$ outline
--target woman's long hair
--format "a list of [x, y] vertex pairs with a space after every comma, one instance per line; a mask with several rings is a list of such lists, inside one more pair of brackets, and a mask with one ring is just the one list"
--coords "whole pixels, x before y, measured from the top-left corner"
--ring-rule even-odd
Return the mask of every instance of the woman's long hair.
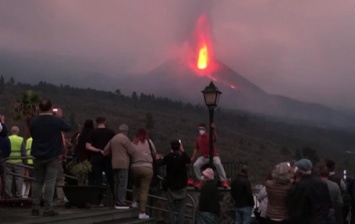
[[139, 129], [138, 129], [136, 134], [135, 136], [135, 140], [134, 138], [133, 143], [137, 145], [140, 142], [144, 144], [146, 142], [144, 141], [148, 139], [148, 134], [146, 130], [142, 128], [141, 128]]
[[86, 135], [87, 133], [91, 133], [91, 132], [94, 128], [94, 121], [90, 119], [86, 119], [88, 120], [85, 120], [83, 129], [81, 131], [81, 135], [84, 135], [82, 134]]
[[89, 159], [89, 157], [90, 153], [86, 150], [86, 143], [91, 133], [94, 129], [94, 121], [90, 119], [86, 119], [88, 120], [85, 120], [84, 126], [78, 136], [77, 144], [75, 148], [75, 154], [77, 155], [75, 156], [79, 158], [79, 160]]

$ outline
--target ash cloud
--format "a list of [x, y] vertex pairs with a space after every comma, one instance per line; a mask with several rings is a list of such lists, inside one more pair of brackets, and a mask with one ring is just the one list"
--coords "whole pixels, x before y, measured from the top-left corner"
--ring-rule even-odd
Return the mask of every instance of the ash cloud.
[[175, 17], [175, 21], [177, 29], [176, 32], [176, 40], [178, 44], [182, 44], [188, 41], [193, 41], [193, 39], [196, 27], [196, 23], [200, 16], [204, 15], [206, 18], [210, 19], [212, 14], [213, 4], [213, 0], [197, 0], [193, 1], [175, 1], [176, 6], [173, 7], [176, 9]]
[[[242, 75], [268, 92], [283, 95], [304, 101], [320, 103], [335, 107], [355, 109], [351, 96], [354, 95], [355, 75], [354, 55], [355, 49], [355, 21], [354, 2], [346, 0], [332, 1], [307, 0], [287, 1], [272, 0], [258, 1], [240, 1], [226, 0], [222, 1], [202, 0], [161, 1], [117, 0], [96, 1], [92, 0], [30, 0], [26, 1], [14, 0], [0, 0], [0, 73], [6, 76], [13, 76], [18, 80], [29, 80], [35, 82], [43, 78], [59, 83], [75, 84], [81, 86], [92, 85], [81, 81], [83, 77], [97, 78], [101, 80], [105, 77], [115, 80], [128, 79], [137, 73], [145, 74], [169, 59], [176, 57], [193, 36], [194, 26], [201, 13], [207, 15], [211, 23], [212, 30], [213, 46], [217, 59], [224, 62]], [[102, 83], [101, 88], [114, 88], [114, 84]]]

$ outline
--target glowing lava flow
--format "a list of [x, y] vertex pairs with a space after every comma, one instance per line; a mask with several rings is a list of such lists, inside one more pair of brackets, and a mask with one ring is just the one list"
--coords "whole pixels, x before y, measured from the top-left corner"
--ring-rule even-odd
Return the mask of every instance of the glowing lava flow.
[[197, 64], [197, 68], [201, 70], [206, 69], [208, 65], [208, 50], [206, 45], [203, 45], [201, 49], [199, 51]]

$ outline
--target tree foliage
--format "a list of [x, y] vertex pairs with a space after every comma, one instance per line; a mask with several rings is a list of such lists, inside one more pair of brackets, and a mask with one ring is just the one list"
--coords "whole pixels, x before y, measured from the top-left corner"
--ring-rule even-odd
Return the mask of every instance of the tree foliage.
[[154, 122], [153, 115], [150, 113], [146, 113], [146, 121], [145, 128], [149, 130], [152, 130], [154, 127]]
[[298, 148], [295, 153], [295, 159], [298, 160], [304, 158], [309, 159], [312, 163], [314, 165], [318, 163], [320, 161], [317, 150], [310, 147], [305, 147], [300, 150]]
[[76, 117], [74, 112], [71, 112], [69, 118], [69, 122], [73, 131], [78, 131], [78, 127], [79, 128], [77, 123], [76, 121]]
[[37, 106], [40, 100], [40, 95], [35, 92], [31, 90], [27, 90], [27, 91], [23, 93], [21, 97], [15, 101], [13, 108], [13, 119], [16, 120], [23, 120], [25, 123], [25, 138], [27, 139], [29, 136], [29, 122], [31, 118], [37, 114]]
[[0, 81], [0, 94], [2, 94], [4, 90], [5, 85], [5, 81], [3, 76], [1, 74]]
[[8, 82], [10, 86], [11, 85], [15, 85], [15, 79], [12, 77], [11, 77]]

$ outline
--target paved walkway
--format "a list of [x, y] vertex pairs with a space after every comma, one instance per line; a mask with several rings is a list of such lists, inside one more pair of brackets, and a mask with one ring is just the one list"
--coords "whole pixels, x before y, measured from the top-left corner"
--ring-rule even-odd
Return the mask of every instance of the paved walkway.
[[116, 210], [109, 208], [100, 208], [82, 209], [72, 208], [68, 209], [64, 208], [58, 208], [55, 210], [59, 212], [59, 216], [51, 217], [31, 216], [31, 208], [14, 208], [6, 207], [4, 208], [0, 208], [0, 224], [15, 223], [21, 224], [38, 223], [50, 223], [54, 221], [60, 220], [64, 218], [71, 218], [83, 216], [87, 216], [88, 214], [92, 215], [106, 213], [111, 213]]

